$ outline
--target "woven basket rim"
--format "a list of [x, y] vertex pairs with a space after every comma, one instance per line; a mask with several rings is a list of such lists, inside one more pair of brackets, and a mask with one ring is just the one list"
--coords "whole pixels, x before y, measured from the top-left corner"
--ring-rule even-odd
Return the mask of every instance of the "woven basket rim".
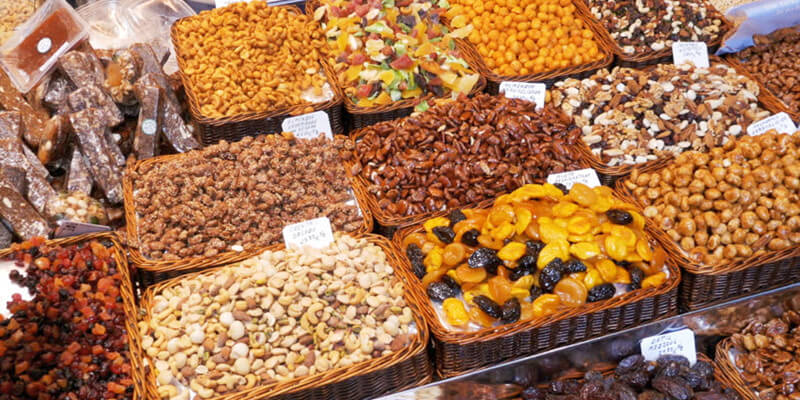
[[[721, 265], [708, 265], [691, 260], [688, 256], [668, 234], [650, 218], [645, 217], [646, 228], [655, 239], [662, 245], [669, 257], [679, 264], [682, 269], [691, 274], [712, 276], [729, 274], [791, 258], [800, 257], [800, 246], [795, 246], [779, 251], [768, 251]], [[617, 181], [614, 190], [618, 196], [640, 208], [645, 208], [644, 203], [638, 200], [624, 184], [631, 178], [625, 178]], [[664, 168], [651, 171], [651, 173], [658, 173]]]
[[[136, 210], [134, 191], [133, 172], [144, 166], [155, 164], [175, 162], [191, 155], [191, 152], [157, 156], [144, 160], [140, 160], [129, 166], [123, 177], [123, 193], [126, 222], [126, 229], [129, 243], [128, 248], [130, 259], [137, 268], [151, 272], [166, 272], [183, 271], [236, 262], [276, 248], [282, 246], [280, 242], [264, 246], [258, 246], [242, 245], [246, 248], [242, 252], [232, 251], [227, 251], [211, 257], [201, 256], [171, 260], [154, 260], [145, 256], [139, 249], [139, 220]], [[353, 197], [361, 213], [362, 219], [360, 228], [350, 233], [357, 234], [363, 234], [371, 232], [373, 228], [373, 217], [369, 208], [359, 197], [355, 181], [347, 164], [342, 163], [353, 193]], [[345, 136], [337, 135], [333, 140], [342, 140]]]
[[740, 395], [745, 399], [750, 400], [759, 400], [756, 392], [747, 385], [740, 373], [741, 372], [731, 361], [729, 357], [730, 350], [734, 349], [731, 337], [727, 337], [719, 342], [716, 347], [716, 351], [715, 360], [725, 378], [731, 382], [731, 387]]
[[[125, 249], [115, 232], [98, 232], [93, 233], [57, 239], [45, 240], [43, 246], [63, 247], [81, 244], [95, 240], [109, 240], [112, 244], [109, 248], [112, 252], [112, 258], [116, 259], [118, 271], [122, 278], [119, 288], [125, 315], [125, 328], [128, 336], [129, 354], [128, 362], [131, 366], [131, 377], [134, 387], [133, 400], [143, 399], [147, 398], [143, 384], [144, 380], [144, 370], [134, 355], [132, 349], [141, 344], [141, 337], [136, 322], [137, 312], [136, 299], [130, 270], [125, 255]], [[16, 249], [12, 248], [0, 249], [0, 259], [4, 259], [14, 253]]]
[[[425, 231], [421, 225], [413, 225], [401, 229], [393, 236], [393, 242], [400, 251], [402, 266], [414, 278], [410, 284], [410, 290], [418, 291], [417, 296], [425, 299], [421, 307], [424, 319], [428, 322], [432, 335], [439, 341], [452, 344], [467, 344], [488, 341], [543, 327], [573, 317], [625, 306], [646, 298], [657, 296], [669, 292], [678, 286], [681, 274], [680, 269], [669, 259], [665, 266], [669, 273], [666, 281], [657, 287], [653, 287], [631, 291], [610, 299], [584, 304], [578, 307], [562, 308], [556, 313], [552, 315], [525, 320], [521, 320], [514, 323], [472, 331], [456, 331], [447, 329], [441, 322], [421, 284], [421, 280], [413, 276], [410, 262], [402, 251], [402, 241], [411, 233]], [[660, 245], [652, 236], [649, 241], [653, 245]]]
[[[199, 14], [178, 19], [172, 25], [170, 31], [170, 37], [175, 53], [178, 66], [178, 73], [184, 86], [190, 113], [196, 122], [203, 125], [218, 126], [233, 123], [266, 119], [290, 115], [298, 115], [303, 113], [308, 107], [312, 107], [314, 111], [321, 111], [342, 104], [344, 97], [343, 93], [333, 79], [335, 75], [321, 55], [319, 61], [333, 93], [333, 99], [324, 102], [314, 103], [303, 103], [278, 109], [254, 112], [242, 113], [230, 116], [216, 117], [205, 116], [201, 111], [200, 104], [196, 96], [193, 82], [184, 72], [186, 63], [181, 44], [177, 31], [178, 27], [183, 21], [196, 18], [206, 18], [201, 16], [202, 12]], [[304, 15], [298, 6], [292, 5], [280, 5], [275, 7], [284, 8], [298, 15]]]
[[[417, 294], [409, 291], [404, 291], [403, 295], [415, 321], [417, 333], [406, 347], [392, 354], [379, 357], [309, 376], [297, 378], [281, 382], [276, 382], [215, 397], [214, 400], [231, 400], [265, 398], [288, 393], [298, 394], [300, 392], [338, 383], [357, 376], [361, 376], [397, 365], [426, 351], [429, 338], [429, 330], [420, 314]], [[141, 322], [149, 324], [151, 316], [147, 313], [156, 293], [178, 284], [184, 279], [213, 273], [237, 262], [183, 275], [160, 282], [148, 288], [142, 297], [140, 306], [145, 312]], [[391, 266], [401, 282], [407, 282], [410, 278], [405, 270], [396, 267], [401, 263], [396, 250], [390, 241], [384, 237], [373, 234], [350, 235], [357, 239], [365, 239], [371, 244], [379, 246], [387, 256], [387, 262]], [[156, 376], [151, 367], [143, 383], [151, 393], [157, 391]], [[149, 358], [140, 347], [131, 350], [131, 354], [144, 359]], [[273, 250], [280, 250], [286, 247], [282, 244]]]
[[800, 110], [792, 110], [790, 106], [786, 104], [779, 98], [764, 84], [763, 80], [757, 77], [748, 70], [738, 56], [738, 53], [734, 53], [723, 56], [723, 60], [736, 70], [739, 74], [743, 75], [752, 80], [759, 86], [759, 101], [761, 101], [766, 109], [774, 113], [784, 112], [788, 114], [793, 121], [800, 121]]

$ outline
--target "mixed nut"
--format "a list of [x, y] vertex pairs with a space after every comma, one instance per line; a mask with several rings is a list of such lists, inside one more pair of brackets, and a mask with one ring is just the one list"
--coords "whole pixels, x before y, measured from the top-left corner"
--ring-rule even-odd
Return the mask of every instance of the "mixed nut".
[[608, 299], [626, 291], [658, 286], [666, 282], [665, 251], [659, 247], [652, 246], [644, 229], [644, 219], [632, 205], [616, 199], [609, 187], [601, 186], [593, 189], [579, 183], [567, 191], [553, 185], [526, 185], [495, 200], [493, 208], [456, 210], [447, 217], [432, 218], [424, 223], [424, 232], [411, 233], [403, 239], [403, 247], [412, 267], [412, 271], [420, 280], [432, 302], [441, 302], [445, 322], [458, 329], [494, 326], [553, 314], [560, 309]]
[[735, 55], [736, 58], [747, 70], [751, 74], [763, 84], [785, 104], [792, 110], [800, 110], [800, 69], [797, 59], [800, 54], [800, 26], [781, 29], [766, 35], [754, 35], [755, 46], [747, 48]]
[[606, 28], [625, 54], [631, 56], [669, 49], [675, 41], [700, 41], [708, 43], [724, 34], [722, 17], [713, 7], [709, 7], [705, 1], [677, 0], [586, 0], [589, 4], [592, 15]]
[[248, 137], [231, 144], [225, 141], [190, 153], [172, 161], [144, 165], [132, 173], [134, 207], [138, 217], [137, 226], [141, 252], [146, 259], [169, 260], [199, 256], [210, 257], [227, 251], [267, 246], [280, 242], [282, 229], [286, 225], [324, 216], [329, 218], [334, 230], [352, 232], [363, 226], [363, 218], [353, 197], [351, 186], [338, 152], [340, 138], [332, 141], [322, 137], [311, 139], [295, 139], [289, 134]]
[[587, 79], [579, 80], [571, 78], [556, 83], [550, 92], [552, 103], [574, 119], [575, 123], [582, 129], [583, 140], [602, 161], [609, 166], [639, 164], [665, 157], [677, 155], [686, 150], [704, 150], [726, 142], [726, 137], [742, 135], [751, 123], [771, 115], [759, 106], [757, 98], [760, 89], [756, 83], [724, 64], [715, 63], [709, 68], [694, 68], [689, 65], [660, 64], [652, 68], [641, 70], [617, 67], [610, 71], [603, 69]]
[[639, 173], [635, 170], [623, 184], [644, 207], [644, 215], [650, 218], [674, 240], [693, 262], [702, 263], [710, 266], [723, 265], [769, 251], [781, 251], [800, 244], [800, 142], [800, 132], [791, 135], [777, 134], [773, 131], [759, 136], [745, 136], [730, 140], [722, 146], [713, 148], [707, 153], [692, 151], [681, 154], [669, 167], [650, 173]]
[[158, 392], [162, 398], [187, 399], [191, 397], [185, 387], [204, 399], [275, 382], [319, 374], [401, 351], [414, 339], [416, 328], [412, 313], [403, 297], [404, 286], [387, 261], [387, 256], [380, 247], [363, 238], [358, 239], [337, 233], [333, 243], [322, 249], [309, 248], [269, 251], [240, 263], [184, 279], [156, 293], [148, 310], [149, 318], [140, 323], [144, 350], [152, 361], [157, 376]]
[[730, 338], [735, 350], [731, 355], [735, 365], [739, 370], [741, 376], [748, 386], [756, 392], [758, 398], [764, 400], [786, 400], [800, 398], [800, 356], [798, 350], [800, 339], [800, 314], [792, 310], [787, 310], [778, 318], [774, 318], [765, 323], [759, 322], [753, 322], [740, 333], [735, 334]]
[[508, 192], [528, 183], [544, 181], [549, 174], [579, 169], [585, 165], [575, 145], [580, 139], [580, 132], [564, 115], [551, 107], [536, 112], [534, 103], [516, 99], [480, 94], [473, 97], [435, 106], [419, 115], [369, 126], [347, 142], [347, 152], [342, 156], [353, 163], [352, 173], [364, 177], [369, 183], [369, 192], [378, 198], [378, 206], [385, 212], [395, 216], [405, 216], [457, 207], [493, 198], [500, 193]]

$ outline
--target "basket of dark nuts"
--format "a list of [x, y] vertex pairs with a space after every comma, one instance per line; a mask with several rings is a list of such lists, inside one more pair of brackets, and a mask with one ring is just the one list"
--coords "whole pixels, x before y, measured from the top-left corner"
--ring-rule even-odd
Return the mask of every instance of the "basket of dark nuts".
[[593, 188], [577, 183], [566, 193], [552, 184], [530, 184], [496, 199], [493, 204], [482, 203], [479, 207], [451, 211], [448, 216], [433, 217], [423, 223], [400, 230], [393, 239], [405, 254], [403, 266], [417, 277], [408, 286], [425, 300], [420, 309], [434, 336], [436, 369], [441, 376], [451, 376], [500, 362], [609, 333], [675, 313], [680, 270], [668, 261], [666, 251], [644, 231], [645, 220], [636, 207], [617, 198], [607, 185]]
[[771, 132], [762, 135], [731, 138], [724, 145], [711, 148], [708, 153], [693, 151], [682, 153], [668, 167], [649, 173], [633, 172], [629, 178], [617, 182], [618, 193], [641, 206], [654, 235], [683, 270], [680, 295], [681, 306], [686, 309], [695, 309], [711, 303], [800, 280], [800, 186], [800, 132], [790, 135]]

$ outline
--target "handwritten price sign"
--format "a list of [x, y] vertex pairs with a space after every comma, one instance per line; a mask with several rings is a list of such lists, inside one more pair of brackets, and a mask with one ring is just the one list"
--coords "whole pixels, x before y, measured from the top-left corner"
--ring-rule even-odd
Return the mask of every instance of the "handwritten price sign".
[[326, 217], [322, 217], [294, 224], [288, 225], [283, 229], [284, 241], [287, 247], [298, 247], [309, 246], [317, 248], [324, 248], [334, 241], [330, 220]]
[[679, 66], [688, 62], [699, 68], [706, 68], [710, 67], [707, 47], [704, 42], [674, 42], [672, 46], [674, 65]]
[[646, 338], [641, 341], [641, 354], [649, 361], [654, 361], [663, 355], [681, 355], [687, 358], [692, 366], [696, 361], [696, 352], [694, 334], [691, 329], [684, 329], [678, 331]]

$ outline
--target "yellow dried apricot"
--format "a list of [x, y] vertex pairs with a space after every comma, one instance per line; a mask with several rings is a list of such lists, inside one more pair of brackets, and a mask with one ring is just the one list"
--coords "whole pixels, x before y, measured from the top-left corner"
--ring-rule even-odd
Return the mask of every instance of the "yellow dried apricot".
[[473, 300], [474, 297], [480, 295], [491, 297], [489, 292], [487, 283], [482, 283], [471, 289], [464, 291], [464, 300], [469, 304], [474, 305]]
[[585, 234], [591, 231], [592, 227], [592, 221], [588, 218], [582, 215], [577, 215], [570, 218], [568, 222], [567, 229], [570, 234], [581, 235]]
[[489, 279], [488, 283], [488, 287], [490, 295], [489, 297], [497, 303], [502, 304], [511, 297], [511, 293], [512, 285], [510, 281], [506, 278], [502, 276], [496, 276]]
[[486, 327], [493, 327], [495, 320], [491, 317], [476, 307], [471, 307], [469, 311], [470, 319], [477, 324]]
[[631, 279], [630, 274], [625, 268], [618, 266], [617, 265], [617, 270], [615, 280], [614, 278], [613, 283], [625, 284], [629, 284], [631, 283]]
[[583, 305], [586, 301], [588, 292], [583, 283], [569, 277], [567, 277], [560, 280], [556, 285], [553, 292], [558, 295], [562, 304], [573, 307]]
[[645, 274], [645, 275], [649, 276], [663, 271], [664, 266], [666, 262], [667, 256], [665, 251], [662, 247], [658, 246], [653, 250], [653, 256], [649, 263], [643, 263], [641, 268]]
[[503, 204], [498, 206], [493, 207], [489, 214], [488, 220], [491, 224], [495, 226], [499, 226], [506, 222], [510, 223], [514, 220], [515, 216], [513, 207], [507, 204]]
[[555, 294], [543, 294], [535, 299], [533, 302], [533, 313], [534, 317], [541, 317], [551, 315], [556, 312], [561, 303], [561, 300], [559, 296]]
[[628, 250], [626, 245], [624, 239], [614, 236], [607, 236], [604, 241], [606, 253], [613, 259], [618, 260], [624, 260], [628, 254]]
[[653, 251], [651, 248], [649, 243], [644, 239], [639, 239], [636, 245], [636, 250], [637, 254], [641, 257], [643, 261], [648, 261], [652, 260], [653, 256]]
[[575, 183], [570, 190], [569, 194], [567, 196], [568, 198], [585, 207], [589, 207], [590, 206], [597, 201], [598, 195], [592, 189], [585, 185], [581, 183]]
[[581, 260], [587, 260], [595, 257], [600, 254], [600, 249], [596, 242], [580, 242], [579, 243], [575, 243], [570, 246], [570, 254], [577, 258]]
[[421, 281], [422, 287], [426, 288], [432, 283], [438, 281], [443, 276], [447, 273], [448, 269], [446, 268], [439, 268], [434, 270], [428, 271]]
[[525, 231], [532, 219], [532, 212], [526, 208], [522, 207], [515, 207], [515, 211], [517, 223], [516, 221], [515, 226], [515, 230], [517, 234], [521, 234]]
[[568, 201], [561, 201], [555, 205], [552, 210], [553, 216], [558, 217], [564, 218], [569, 217], [579, 209], [578, 205]]
[[600, 213], [604, 213], [612, 208], [613, 203], [613, 199], [608, 196], [604, 196], [598, 195], [596, 202], [590, 205], [589, 208], [594, 211]]
[[526, 245], [524, 243], [511, 241], [498, 251], [497, 255], [501, 260], [508, 261], [515, 261], [522, 257], [526, 253], [527, 249]]
[[497, 240], [488, 235], [480, 234], [477, 239], [481, 246], [497, 250], [501, 249], [504, 245], [502, 240]]
[[466, 257], [466, 246], [458, 242], [454, 242], [447, 245], [444, 249], [442, 255], [442, 260], [445, 265], [450, 266], [455, 266], [461, 263]]
[[534, 282], [534, 276], [532, 275], [526, 275], [513, 282], [512, 286], [515, 288], [520, 288], [528, 290], [533, 286]]
[[431, 233], [433, 232], [433, 228], [438, 227], [444, 227], [449, 226], [450, 222], [448, 218], [444, 217], [438, 217], [427, 220], [423, 225], [426, 232]]
[[642, 288], [657, 287], [663, 284], [666, 280], [666, 275], [664, 272], [660, 272], [653, 275], [646, 277], [642, 282]]
[[426, 237], [424, 233], [419, 232], [415, 232], [410, 234], [404, 238], [402, 244], [402, 248], [405, 249], [411, 244], [414, 244], [420, 248], [422, 248], [426, 241]]
[[532, 220], [528, 225], [525, 231], [525, 235], [529, 238], [535, 240], [541, 240], [541, 236], [539, 230], [539, 225], [537, 221], [536, 220]]
[[566, 228], [558, 225], [556, 221], [552, 220], [549, 218], [541, 218], [538, 220], [539, 224], [539, 231], [541, 238], [542, 242], [548, 243], [559, 240], [566, 240], [569, 234]]
[[461, 300], [452, 297], [444, 300], [442, 304], [443, 310], [445, 313], [447, 322], [454, 326], [462, 326], [468, 323], [470, 319], [468, 314]]
[[587, 271], [585, 276], [583, 280], [584, 285], [589, 289], [604, 283], [599, 271], [595, 268], [589, 268]]
[[442, 248], [436, 247], [429, 252], [424, 259], [423, 263], [429, 273], [432, 269], [437, 269], [441, 267], [443, 262], [443, 255], [442, 257], [443, 252]]
[[520, 320], [523, 321], [532, 319], [534, 316], [534, 312], [533, 303], [531, 302], [522, 302], [521, 305], [521, 313]]
[[635, 246], [637, 238], [636, 234], [630, 229], [624, 226], [618, 225], [614, 225], [611, 229], [611, 235], [623, 239], [625, 246], [632, 248]]
[[502, 241], [514, 234], [515, 230], [514, 225], [510, 222], [504, 222], [496, 228], [491, 232], [491, 236], [493, 239]]
[[458, 278], [461, 282], [476, 283], [482, 282], [486, 278], [487, 274], [486, 270], [483, 268], [470, 268], [467, 264], [463, 264], [456, 268], [455, 273]]
[[561, 260], [568, 260], [569, 254], [569, 242], [563, 239], [559, 240], [556, 240], [546, 244], [544, 248], [540, 252], [537, 262], [537, 267], [542, 270], [549, 262], [556, 258], [561, 258]]
[[602, 278], [605, 282], [613, 282], [616, 277], [617, 271], [617, 265], [612, 261], [608, 259], [604, 259], [599, 261], [596, 265], [596, 267]]
[[628, 210], [628, 212], [632, 215], [633, 219], [633, 221], [630, 225], [633, 229], [638, 230], [640, 231], [644, 229], [645, 221], [643, 216], [637, 212], [632, 210]]

